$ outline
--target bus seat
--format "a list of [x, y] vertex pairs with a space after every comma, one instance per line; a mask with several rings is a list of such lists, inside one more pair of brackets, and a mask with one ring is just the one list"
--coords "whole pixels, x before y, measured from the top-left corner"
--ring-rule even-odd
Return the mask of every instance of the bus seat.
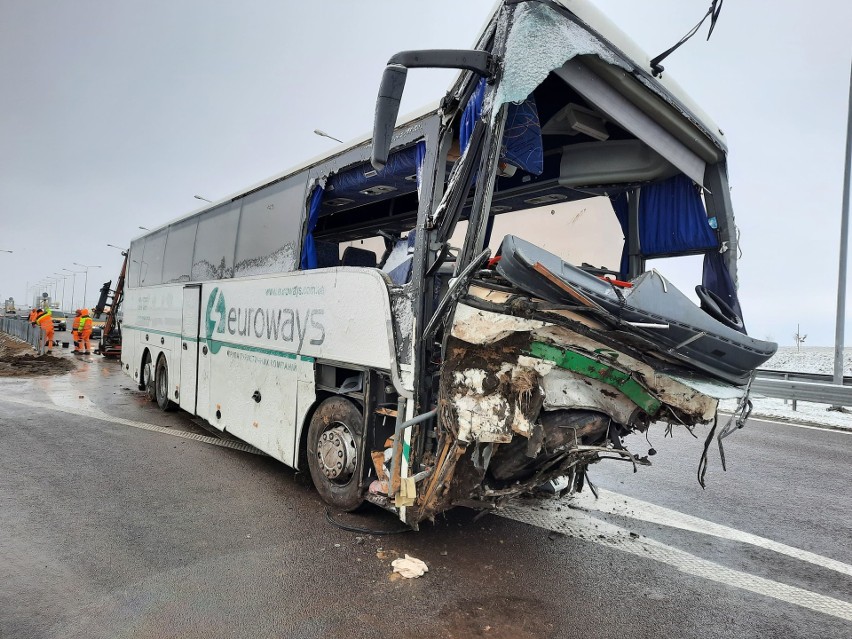
[[412, 274], [413, 256], [416, 234], [415, 230], [411, 230], [406, 238], [398, 241], [396, 246], [400, 247], [404, 245], [406, 247], [407, 257], [401, 262], [392, 268], [386, 271], [394, 285], [401, 286], [409, 282]]
[[342, 266], [349, 266], [375, 268], [377, 265], [377, 258], [375, 252], [350, 246], [344, 250], [341, 262]]
[[413, 260], [410, 256], [387, 273], [394, 285], [401, 286], [407, 283], [410, 279], [412, 270]]
[[337, 243], [315, 240], [314, 242], [317, 258], [317, 268], [323, 268], [332, 267], [340, 265], [339, 254], [339, 246]]

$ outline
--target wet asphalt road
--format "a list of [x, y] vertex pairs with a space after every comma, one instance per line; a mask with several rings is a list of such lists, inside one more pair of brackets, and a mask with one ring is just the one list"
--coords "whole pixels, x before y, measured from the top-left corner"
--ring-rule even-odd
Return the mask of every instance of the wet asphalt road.
[[[416, 532], [384, 537], [346, 532], [331, 525], [309, 480], [265, 457], [137, 427], [141, 423], [206, 435], [185, 413], [163, 414], [143, 398], [117, 365], [92, 356], [67, 376], [0, 382], [0, 639], [155, 637], [502, 637], [852, 637], [852, 500], [849, 495], [851, 434], [754, 422], [727, 440], [728, 473], [722, 473], [714, 452], [706, 491], [697, 486], [695, 471], [702, 443], [677, 430], [674, 439], [663, 439], [661, 428], [652, 429], [655, 465], [634, 475], [628, 464], [597, 465], [592, 476], [599, 487], [664, 507], [664, 523], [645, 522], [641, 502], [631, 501], [629, 514], [588, 513], [561, 505], [522, 502], [519, 517], [536, 525], [490, 515], [474, 521], [472, 511], [457, 510]], [[681, 512], [841, 562], [840, 568], [786, 555], [761, 542], [750, 543], [673, 528]], [[431, 570], [418, 580], [393, 579], [390, 560], [406, 552], [425, 561]], [[392, 529], [398, 522], [383, 512], [372, 510], [339, 518], [366, 527]], [[596, 534], [564, 535], [549, 530], [578, 517]], [[632, 551], [611, 546], [615, 528], [634, 533]], [[628, 445], [642, 453], [649, 444], [640, 438]], [[735, 585], [717, 579], [715, 574], [732, 574]]]

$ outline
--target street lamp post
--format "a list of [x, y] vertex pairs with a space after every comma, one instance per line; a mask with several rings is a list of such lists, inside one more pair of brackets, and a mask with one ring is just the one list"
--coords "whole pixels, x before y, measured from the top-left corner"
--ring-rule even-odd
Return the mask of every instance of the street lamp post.
[[46, 277], [47, 283], [53, 285], [53, 294], [51, 298], [54, 302], [58, 294], [58, 279], [51, 277]]
[[67, 279], [67, 275], [62, 274], [58, 273], [53, 274], [57, 276], [63, 278], [63, 285], [61, 307], [62, 310], [65, 310], [64, 298], [65, 292], [65, 288]]
[[87, 288], [88, 268], [101, 268], [101, 265], [86, 265], [78, 263], [73, 263], [74, 265], [79, 266], [85, 269], [84, 291], [83, 298], [83, 307], [86, 307], [86, 297]]
[[211, 203], [212, 203], [212, 200], [209, 199], [201, 196], [199, 195], [194, 195], [193, 198]]
[[76, 274], [85, 272], [83, 271], [73, 271], [66, 268], [62, 268], [61, 270], [65, 271], [72, 274], [72, 284], [71, 307], [73, 311], [74, 309], [75, 288], [76, 284]]
[[337, 138], [319, 129], [314, 129], [313, 133], [321, 137], [329, 138], [342, 144], [342, 140], [340, 140]]
[[0, 252], [8, 253], [12, 253], [15, 251], [10, 250], [0, 249]]

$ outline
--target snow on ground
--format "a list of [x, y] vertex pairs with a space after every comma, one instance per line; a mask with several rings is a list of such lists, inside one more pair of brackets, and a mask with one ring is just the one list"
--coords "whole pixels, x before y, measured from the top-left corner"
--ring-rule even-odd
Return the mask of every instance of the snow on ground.
[[[797, 401], [796, 411], [792, 407], [792, 403], [781, 399], [752, 396], [753, 408], [752, 416], [769, 418], [783, 421], [802, 422], [852, 430], [852, 412], [843, 413], [834, 411], [828, 411], [828, 405]], [[834, 347], [803, 347], [799, 349], [792, 347], [779, 347], [777, 354], [761, 368], [773, 370], [814, 373], [833, 374], [834, 360]], [[844, 376], [852, 375], [852, 349], [846, 348], [844, 352]], [[733, 411], [736, 406], [735, 400], [725, 400], [719, 403], [722, 411]]]

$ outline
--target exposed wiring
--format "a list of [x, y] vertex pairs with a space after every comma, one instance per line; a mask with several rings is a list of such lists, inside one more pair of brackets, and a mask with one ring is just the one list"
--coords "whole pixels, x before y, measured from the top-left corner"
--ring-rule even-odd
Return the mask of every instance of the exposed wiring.
[[661, 76], [665, 68], [659, 64], [688, 40], [693, 37], [708, 17], [712, 18], [707, 37], [709, 39], [714, 29], [723, 4], [723, 0], [712, 0], [711, 4], [708, 10], [699, 22], [685, 35], [674, 45], [651, 60], [650, 65], [652, 72], [655, 77]]

